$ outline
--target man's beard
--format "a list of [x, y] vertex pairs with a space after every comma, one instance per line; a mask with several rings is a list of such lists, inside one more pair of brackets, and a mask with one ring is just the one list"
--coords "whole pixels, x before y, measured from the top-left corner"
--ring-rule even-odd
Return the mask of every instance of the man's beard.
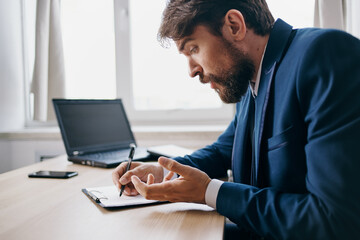
[[255, 66], [253, 61], [242, 51], [233, 46], [231, 43], [224, 39], [223, 38], [224, 46], [224, 50], [234, 64], [228, 70], [220, 69], [217, 74], [210, 74], [207, 76], [200, 76], [200, 81], [204, 83], [211, 81], [223, 87], [220, 89], [215, 89], [224, 103], [236, 103], [240, 101], [242, 97], [246, 94], [250, 82], [253, 78], [255, 73]]

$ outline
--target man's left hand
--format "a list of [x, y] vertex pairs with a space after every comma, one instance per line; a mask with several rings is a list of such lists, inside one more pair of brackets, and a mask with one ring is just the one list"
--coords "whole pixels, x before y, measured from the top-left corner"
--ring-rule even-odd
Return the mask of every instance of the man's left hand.
[[173, 180], [169, 180], [165, 178], [163, 182], [159, 183], [153, 183], [153, 177], [150, 173], [148, 177], [147, 183], [142, 182], [137, 176], [134, 175], [130, 178], [135, 187], [138, 192], [147, 199], [164, 201], [177, 202], [186, 202], [205, 203], [205, 194], [207, 187], [211, 180], [207, 174], [195, 168], [189, 166], [183, 165], [173, 160], [164, 157], [160, 157], [158, 161], [160, 165], [167, 169], [171, 172], [176, 173], [180, 175], [180, 177]]

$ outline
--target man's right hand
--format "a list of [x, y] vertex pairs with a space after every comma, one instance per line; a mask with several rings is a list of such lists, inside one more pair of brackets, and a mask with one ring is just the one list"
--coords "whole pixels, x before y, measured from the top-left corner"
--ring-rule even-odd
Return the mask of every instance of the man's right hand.
[[155, 164], [151, 164], [138, 162], [132, 162], [130, 170], [126, 172], [127, 162], [123, 162], [113, 171], [112, 176], [113, 181], [116, 187], [120, 189], [122, 185], [126, 185], [124, 192], [126, 195], [130, 195], [134, 196], [139, 194], [131, 182], [131, 176], [136, 175], [140, 180], [149, 184], [155, 183], [159, 183], [163, 181], [164, 177], [163, 167], [159, 165]]

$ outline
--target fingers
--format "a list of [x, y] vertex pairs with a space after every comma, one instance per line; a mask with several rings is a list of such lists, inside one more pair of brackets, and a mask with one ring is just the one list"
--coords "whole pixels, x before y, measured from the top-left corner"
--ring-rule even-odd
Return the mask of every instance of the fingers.
[[[124, 192], [125, 194], [129, 196], [134, 196], [139, 194], [139, 193], [134, 186], [135, 185], [131, 182], [127, 183], [124, 190]], [[154, 183], [155, 182], [155, 178], [153, 174], [149, 173], [147, 177], [147, 181], [146, 184], [150, 185]], [[142, 183], [142, 182], [136, 175], [132, 174], [130, 176], [136, 176], [137, 179]], [[132, 178], [130, 177], [130, 182], [131, 180]]]
[[172, 181], [166, 181], [161, 183], [157, 183], [149, 185], [141, 181], [138, 177], [134, 175], [131, 179], [133, 184], [138, 193], [142, 195], [145, 199], [152, 200], [166, 201], [173, 202], [186, 202], [205, 203], [205, 193], [207, 185], [199, 184], [196, 180], [192, 182], [187, 181], [183, 179], [176, 179]]
[[154, 175], [153, 174], [149, 174], [147, 180], [147, 184], [150, 185], [154, 183], [155, 179]]
[[163, 201], [167, 200], [166, 195], [163, 194], [163, 193], [166, 188], [166, 184], [157, 184], [147, 185], [149, 184], [143, 182], [135, 175], [134, 174], [131, 178], [131, 180], [134, 186], [138, 193], [139, 193], [145, 198], [149, 200], [158, 200]]
[[133, 184], [128, 184], [127, 186], [126, 184], [124, 191], [125, 195], [131, 196], [135, 196], [139, 194], [137, 190], [135, 189]]
[[119, 180], [119, 181], [121, 185], [125, 185], [129, 183], [130, 181], [131, 183], [131, 176], [134, 175], [134, 172], [130, 171], [126, 172]]
[[155, 183], [159, 183], [163, 181], [163, 168], [157, 164], [146, 164], [137, 162], [133, 162], [131, 166], [131, 170], [126, 171], [127, 163], [122, 163], [116, 168], [112, 174], [112, 179], [116, 187], [120, 189], [122, 185], [125, 185], [124, 193], [127, 195], [136, 195], [139, 193], [131, 182], [131, 176], [137, 176], [139, 180], [147, 184], [147, 185], [151, 185]]
[[178, 173], [180, 175], [184, 177], [189, 176], [189, 172], [190, 173], [192, 168], [188, 166], [180, 164], [174, 160], [168, 158], [162, 157], [161, 156], [158, 160], [158, 163], [165, 168], [172, 172]]
[[168, 181], [172, 179], [175, 173], [171, 171], [164, 177], [163, 181]]
[[119, 180], [124, 171], [123, 171], [122, 167], [123, 168], [122, 164], [121, 164], [113, 171], [112, 175], [112, 179], [115, 186], [119, 189], [120, 189], [121, 185], [120, 186]]
[[[152, 174], [147, 175], [147, 178], [143, 179], [136, 175], [131, 176], [131, 180], [137, 192], [147, 199], [174, 202], [180, 201], [185, 202], [190, 202], [205, 203], [205, 193], [208, 185], [211, 180], [206, 174], [198, 169], [189, 166], [183, 165], [177, 162], [167, 158], [161, 157], [158, 162], [163, 167], [169, 170], [171, 172], [164, 177], [162, 182], [154, 182]], [[174, 173], [178, 173], [182, 177], [171, 180]]]
[[125, 185], [129, 183], [131, 180], [131, 175], [135, 174], [133, 172], [137, 167], [142, 165], [142, 163], [138, 162], [136, 162], [132, 163], [131, 168], [131, 170], [126, 172], [127, 164], [127, 162], [123, 162], [113, 171], [112, 176], [113, 182], [118, 189], [119, 187], [120, 189], [121, 185]]
[[144, 194], [146, 185], [135, 175], [134, 174], [131, 178], [131, 180], [135, 188], [140, 194], [146, 198], [143, 194]]

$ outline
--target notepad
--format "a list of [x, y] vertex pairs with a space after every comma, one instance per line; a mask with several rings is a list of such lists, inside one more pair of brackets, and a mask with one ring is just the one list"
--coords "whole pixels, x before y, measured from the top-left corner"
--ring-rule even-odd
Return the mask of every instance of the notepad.
[[101, 206], [105, 208], [124, 208], [143, 205], [153, 204], [160, 203], [165, 203], [155, 200], [146, 200], [143, 196], [139, 195], [135, 196], [127, 196], [123, 194], [120, 198], [119, 196], [119, 192], [115, 186], [106, 186], [102, 187], [98, 187], [81, 189], [85, 194], [94, 201]]
[[169, 157], [171, 158], [179, 156], [179, 157], [183, 157], [183, 156], [192, 154], [194, 151], [190, 149], [181, 147], [180, 146], [169, 144], [171, 145], [162, 145], [158, 146], [148, 147], [147, 150], [150, 154], [156, 157], [164, 156], [165, 157]]

